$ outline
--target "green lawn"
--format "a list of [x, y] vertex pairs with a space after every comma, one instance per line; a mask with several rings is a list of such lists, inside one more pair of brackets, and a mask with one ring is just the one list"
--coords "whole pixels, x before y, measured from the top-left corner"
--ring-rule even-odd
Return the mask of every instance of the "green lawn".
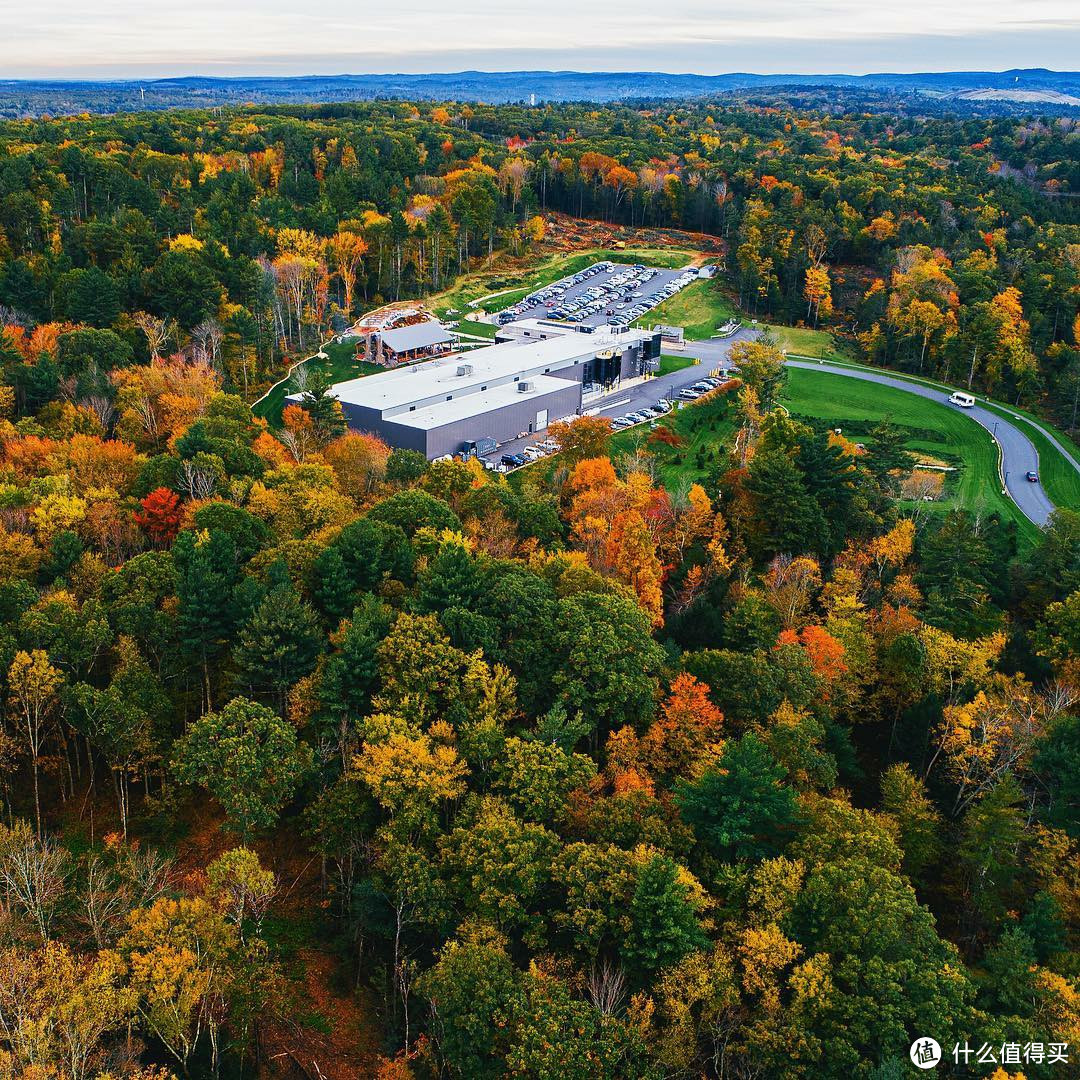
[[498, 329], [494, 324], [490, 323], [481, 322], [469, 319], [462, 319], [459, 324], [458, 329], [462, 333], [469, 334], [474, 336], [487, 338], [493, 340]]
[[677, 408], [662, 419], [658, 425], [674, 430], [682, 440], [681, 446], [673, 447], [661, 442], [649, 441], [650, 427], [646, 424], [614, 434], [610, 439], [609, 450], [612, 457], [632, 452], [640, 446], [652, 453], [656, 461], [660, 482], [670, 492], [706, 478], [713, 466], [724, 463], [727, 445], [734, 430], [734, 404], [732, 398], [723, 396], [708, 399], [689, 407]]
[[[1031, 439], [1039, 455], [1041, 480], [1051, 500], [1058, 506], [1080, 511], [1080, 472], [1075, 465], [1080, 465], [1080, 449], [1070, 437], [1024, 409], [979, 397], [980, 405], [1008, 420]], [[922, 378], [889, 369], [880, 369], [891, 377], [940, 389], [946, 395], [957, 387], [930, 379]], [[1065, 454], [1048, 439], [1040, 428], [1052, 429]], [[844, 360], [845, 366], [863, 368], [867, 365]]]
[[[338, 345], [332, 344], [326, 347], [327, 360], [312, 357], [303, 363], [310, 373], [322, 372], [332, 384], [383, 370], [376, 365], [355, 360], [356, 340]], [[280, 425], [285, 396], [296, 391], [295, 379], [291, 378], [286, 382], [276, 385], [265, 398], [252, 407], [254, 415], [264, 418], [273, 426]]]
[[735, 317], [735, 310], [730, 300], [721, 292], [718, 280], [703, 279], [692, 283], [635, 322], [634, 326], [659, 324], [683, 326], [687, 340], [703, 340], [712, 337], [717, 328]]
[[662, 354], [659, 358], [659, 366], [656, 374], [659, 376], [667, 375], [680, 370], [693, 366], [698, 363], [697, 358], [667, 354]]
[[766, 331], [777, 340], [779, 347], [787, 353], [819, 359], [847, 361], [852, 359], [845, 346], [837, 343], [833, 335], [827, 331], [795, 327], [763, 325], [762, 329]]
[[1022, 536], [1032, 539], [1038, 531], [1000, 490], [997, 447], [987, 432], [957, 410], [895, 388], [810, 369], [793, 368], [789, 370], [784, 402], [794, 415], [824, 420], [842, 430], [855, 441], [869, 443], [868, 427], [886, 417], [909, 434], [905, 444], [911, 452], [954, 464], [958, 471], [947, 475], [945, 496], [934, 508], [942, 510], [957, 506], [1000, 513], [1005, 520], [1015, 521]]

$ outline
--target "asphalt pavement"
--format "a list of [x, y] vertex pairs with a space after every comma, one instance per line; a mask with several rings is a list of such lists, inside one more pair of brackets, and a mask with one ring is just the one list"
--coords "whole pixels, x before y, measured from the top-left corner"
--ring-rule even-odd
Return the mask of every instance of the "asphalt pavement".
[[[586, 400], [583, 404], [584, 415], [617, 417], [655, 403], [664, 398], [672, 400], [680, 390], [692, 385], [715, 369], [723, 369], [732, 346], [739, 341], [752, 340], [757, 332], [743, 328], [728, 338], [717, 338], [704, 342], [687, 343], [684, 353], [669, 345], [667, 351], [670, 355], [681, 355], [700, 360], [700, 364], [695, 364], [666, 375], [648, 378], [641, 382], [614, 390], [602, 396]], [[520, 453], [525, 446], [542, 441], [547, 436], [543, 433], [536, 433], [501, 445], [491, 458], [497, 460], [505, 454]]]
[[956, 409], [984, 428], [999, 445], [1006, 490], [1021, 512], [1039, 527], [1044, 527], [1055, 508], [1040, 482], [1027, 481], [1026, 474], [1030, 471], [1038, 474], [1039, 462], [1037, 450], [1029, 438], [1015, 426], [992, 411], [977, 404], [973, 407], [961, 409], [948, 403], [949, 394], [938, 389], [899, 378], [874, 370], [855, 369], [818, 362], [788, 359], [788, 366], [828, 372], [896, 388]]
[[[620, 294], [607, 297], [604, 307], [575, 325], [598, 326], [607, 324], [611, 319], [605, 313], [609, 310], [619, 315], [635, 303], [648, 302], [650, 296], [657, 294], [656, 306], [666, 298], [659, 295], [666, 285], [683, 273], [683, 269], [657, 269], [655, 276], [645, 283], [634, 285], [633, 292], [643, 294], [636, 298]], [[615, 264], [612, 270], [596, 274], [577, 284], [568, 285], [559, 303], [565, 303], [580, 297], [590, 288], [606, 286], [612, 277], [631, 268], [632, 264]], [[546, 319], [552, 317], [546, 302], [532, 306], [515, 316], [515, 321], [530, 319]]]
[[[958, 410], [983, 428], [1000, 448], [1002, 472], [1006, 491], [1023, 514], [1039, 527], [1044, 527], [1055, 509], [1041, 482], [1027, 480], [1028, 471], [1038, 474], [1039, 462], [1036, 447], [1021, 430], [998, 414], [978, 404], [968, 410], [949, 404], [947, 392], [872, 369], [859, 369], [810, 360], [788, 359], [788, 366], [826, 372], [895, 388]], [[684, 351], [676, 354], [698, 359], [701, 363], [618, 390], [584, 404], [584, 412], [589, 415], [618, 417], [664, 398], [672, 399], [684, 388], [691, 385], [713, 370], [726, 371], [730, 349], [736, 342], [755, 339], [757, 331], [743, 328], [730, 337], [686, 343]], [[498, 454], [519, 452], [528, 444], [542, 440], [543, 435], [533, 435], [501, 446]]]

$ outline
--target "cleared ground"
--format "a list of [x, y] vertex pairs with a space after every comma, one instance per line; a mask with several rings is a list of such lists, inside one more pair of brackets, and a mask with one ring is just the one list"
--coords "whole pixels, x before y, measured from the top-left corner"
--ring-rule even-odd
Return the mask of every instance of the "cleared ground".
[[683, 326], [687, 340], [703, 340], [712, 336], [719, 327], [735, 317], [736, 313], [731, 301], [720, 291], [720, 286], [717, 280], [702, 279], [689, 285], [635, 322], [634, 326], [649, 326], [659, 324]]
[[675, 269], [686, 265], [699, 256], [697, 252], [681, 248], [628, 248], [621, 250], [598, 248], [584, 250], [569, 256], [560, 254], [545, 257], [526, 269], [510, 269], [498, 271], [480, 271], [464, 276], [452, 287], [427, 299], [424, 303], [441, 318], [451, 311], [458, 312], [450, 318], [468, 318], [472, 301], [485, 311], [499, 311], [511, 306], [536, 289], [577, 272], [598, 261], [609, 261]]
[[816, 359], [837, 360], [841, 361], [853, 359], [846, 345], [837, 342], [829, 331], [798, 327], [779, 326], [767, 324], [760, 327], [776, 339], [779, 347], [787, 353]]

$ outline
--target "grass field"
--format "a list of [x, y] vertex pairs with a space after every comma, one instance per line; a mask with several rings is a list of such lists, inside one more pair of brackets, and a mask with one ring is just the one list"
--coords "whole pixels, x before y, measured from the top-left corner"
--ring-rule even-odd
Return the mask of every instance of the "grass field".
[[716, 280], [700, 280], [692, 283], [635, 322], [634, 326], [661, 324], [684, 327], [687, 340], [704, 340], [712, 336], [718, 327], [732, 319], [736, 313], [731, 301], [721, 292]]
[[[1025, 409], [993, 401], [980, 396], [978, 404], [1008, 420], [1030, 438], [1038, 452], [1040, 477], [1050, 499], [1057, 506], [1080, 511], [1080, 448], [1066, 433], [1055, 429], [1054, 434], [1064, 453], [1047, 438], [1042, 429], [1051, 427]], [[946, 394], [954, 390], [954, 386], [883, 368], [891, 377], [941, 389]], [[842, 361], [848, 366], [861, 368], [865, 365]]]
[[462, 319], [459, 324], [458, 328], [461, 333], [468, 334], [493, 340], [498, 329], [494, 324], [481, 322], [469, 319]]
[[779, 347], [787, 353], [819, 359], [839, 361], [849, 361], [853, 359], [843, 344], [837, 343], [832, 334], [827, 331], [795, 327], [764, 325], [761, 327], [777, 340]]
[[698, 363], [697, 359], [692, 357], [680, 356], [668, 354], [662, 354], [659, 358], [659, 366], [656, 373], [659, 376], [667, 375], [680, 370], [693, 366]]
[[[327, 359], [323, 360], [314, 357], [306, 361], [304, 365], [310, 374], [322, 373], [332, 384], [383, 370], [373, 364], [355, 361], [356, 341], [338, 345], [332, 344], [326, 347]], [[286, 382], [275, 386], [268, 395], [252, 408], [254, 415], [265, 419], [274, 426], [280, 425], [285, 395], [296, 391], [295, 381], [291, 378]]]
[[934, 506], [937, 511], [958, 506], [1001, 514], [1005, 520], [1016, 521], [1021, 535], [1030, 539], [1038, 532], [1009, 499], [1001, 494], [998, 473], [998, 451], [989, 433], [957, 411], [899, 389], [818, 371], [794, 368], [789, 370], [784, 402], [794, 415], [819, 419], [839, 428], [852, 425], [847, 434], [858, 442], [870, 443], [865, 428], [887, 417], [908, 434], [906, 445], [911, 452], [955, 465], [958, 471], [948, 474], [944, 498]]
[[685, 488], [707, 476], [712, 467], [723, 462], [727, 445], [734, 430], [734, 404], [729, 397], [707, 399], [692, 406], [675, 410], [660, 421], [660, 425], [671, 429], [681, 438], [682, 445], [675, 447], [649, 439], [651, 432], [648, 424], [614, 434], [610, 440], [609, 450], [612, 457], [633, 452], [640, 447], [647, 449], [655, 458], [660, 482], [669, 491]]

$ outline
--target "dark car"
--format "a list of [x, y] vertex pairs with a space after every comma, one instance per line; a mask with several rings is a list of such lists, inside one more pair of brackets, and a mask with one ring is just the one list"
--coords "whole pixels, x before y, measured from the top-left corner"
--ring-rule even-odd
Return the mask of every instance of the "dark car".
[[526, 460], [522, 455], [516, 454], [508, 454], [503, 456], [501, 460], [503, 464], [511, 468], [515, 468], [520, 467], [526, 464]]
[[1028, 471], [1026, 474], [1026, 478], [1029, 482], [1033, 483], [1037, 483], [1039, 480], [1038, 473], [1034, 471]]

